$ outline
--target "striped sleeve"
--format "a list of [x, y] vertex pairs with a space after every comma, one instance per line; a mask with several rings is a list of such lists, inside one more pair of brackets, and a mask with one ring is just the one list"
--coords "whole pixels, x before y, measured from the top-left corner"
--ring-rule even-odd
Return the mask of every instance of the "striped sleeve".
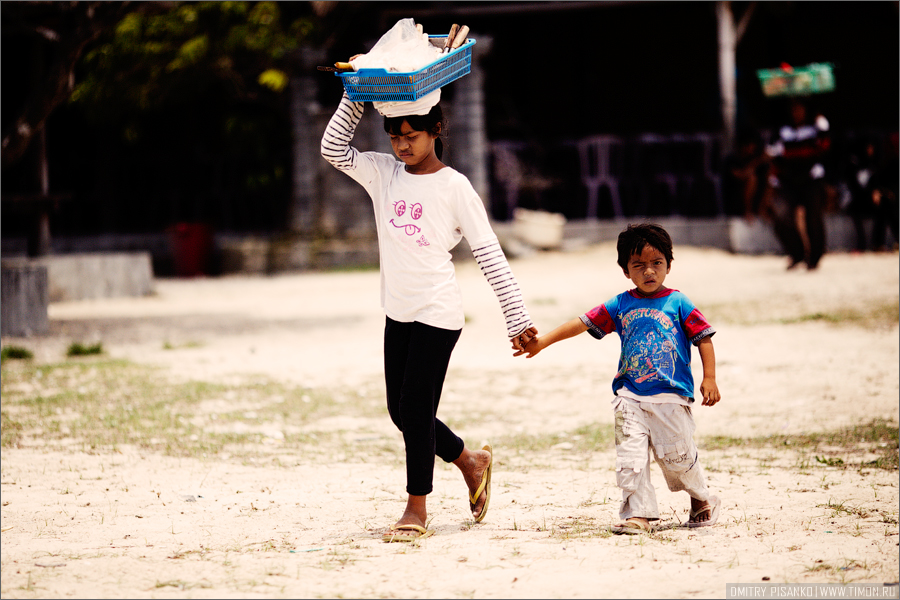
[[356, 169], [357, 163], [358, 151], [350, 145], [357, 126], [363, 114], [364, 106], [363, 102], [352, 102], [345, 92], [335, 114], [333, 115], [326, 128], [321, 143], [321, 155], [338, 170], [345, 171]]
[[509, 339], [515, 337], [533, 325], [525, 306], [521, 291], [498, 241], [496, 240], [478, 248], [473, 248], [473, 253], [476, 261], [499, 301], [506, 323], [507, 331]]

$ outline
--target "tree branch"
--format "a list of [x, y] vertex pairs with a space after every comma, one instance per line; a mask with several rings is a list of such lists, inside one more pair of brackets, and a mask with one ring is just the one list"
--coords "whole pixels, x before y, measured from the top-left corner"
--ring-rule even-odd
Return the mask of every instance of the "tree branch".
[[[42, 83], [32, 90], [24, 106], [8, 132], [4, 134], [2, 142], [2, 168], [5, 169], [19, 161], [28, 148], [35, 134], [39, 133], [54, 110], [69, 98], [70, 92], [70, 76], [87, 46], [117, 24], [124, 15], [134, 9], [131, 2], [101, 2], [41, 3], [24, 2], [11, 4], [23, 5], [23, 12], [35, 5], [54, 6], [53, 12], [41, 11], [40, 15], [26, 15], [26, 19], [35, 18], [43, 22], [33, 23], [33, 31], [60, 31], [52, 63], [48, 68]], [[60, 19], [73, 21], [73, 26], [67, 31], [51, 26]], [[45, 35], [46, 39], [53, 39]]]

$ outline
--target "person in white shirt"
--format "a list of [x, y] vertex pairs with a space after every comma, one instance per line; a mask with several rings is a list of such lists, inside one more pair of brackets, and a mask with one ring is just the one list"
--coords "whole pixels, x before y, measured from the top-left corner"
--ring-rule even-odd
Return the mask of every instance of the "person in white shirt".
[[471, 451], [436, 415], [450, 356], [465, 324], [461, 296], [450, 251], [465, 236], [476, 260], [498, 298], [513, 345], [523, 348], [537, 333], [524, 304], [523, 297], [491, 225], [481, 199], [465, 176], [441, 162], [445, 124], [440, 104], [435, 105], [427, 115], [385, 117], [384, 127], [396, 156], [374, 152], [361, 152], [349, 144], [365, 109], [362, 102], [352, 102], [345, 93], [320, 142], [322, 157], [363, 186], [373, 201], [379, 245], [381, 281], [381, 303], [386, 315], [384, 338], [385, 377], [388, 408], [392, 421], [402, 431], [406, 450], [408, 504], [404, 513], [384, 536], [385, 541], [411, 541], [432, 534], [427, 529], [426, 497], [432, 490], [435, 454], [460, 468], [469, 489], [469, 504], [475, 523], [483, 520], [489, 505], [493, 452], [490, 446]]

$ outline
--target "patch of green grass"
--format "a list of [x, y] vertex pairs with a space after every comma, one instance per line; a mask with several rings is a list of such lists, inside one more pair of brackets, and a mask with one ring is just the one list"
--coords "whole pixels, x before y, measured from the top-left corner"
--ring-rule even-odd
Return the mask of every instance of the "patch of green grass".
[[347, 273], [368, 272], [377, 271], [379, 267], [378, 263], [358, 263], [360, 264], [337, 265], [329, 266], [322, 270], [329, 273]]
[[171, 350], [189, 348], [200, 348], [203, 344], [199, 342], [195, 341], [188, 341], [181, 344], [175, 345], [168, 341], [165, 341], [162, 346], [164, 350]]
[[[743, 438], [728, 436], [709, 436], [702, 438], [702, 447], [706, 450], [712, 450], [737, 447], [766, 448], [781, 448], [788, 447], [801, 452], [815, 453], [815, 459], [818, 463], [841, 468], [861, 467], [896, 470], [900, 464], [898, 457], [898, 444], [900, 444], [900, 429], [896, 423], [892, 423], [884, 419], [876, 419], [867, 423], [827, 432], [792, 435], [777, 435]], [[879, 455], [877, 459], [863, 463], [846, 462], [835, 455], [859, 454], [868, 451]]]
[[[261, 452], [264, 447], [287, 449], [305, 448], [303, 455], [327, 451], [318, 445], [325, 440], [332, 446], [340, 445], [341, 439], [330, 440], [328, 434], [319, 435], [288, 432], [297, 429], [312, 419], [354, 410], [350, 399], [338, 404], [330, 396], [300, 387], [289, 387], [261, 379], [233, 385], [194, 381], [176, 383], [166, 380], [156, 368], [137, 365], [124, 361], [90, 357], [46, 365], [23, 363], [3, 364], [0, 389], [3, 399], [2, 424], [2, 448], [20, 447], [38, 443], [97, 451], [114, 450], [126, 444], [175, 456], [196, 456], [214, 454], [227, 449], [231, 454], [249, 456]], [[282, 431], [282, 437], [274, 443], [266, 431]], [[239, 409], [248, 405], [260, 407], [255, 410]]]
[[98, 342], [90, 345], [85, 345], [79, 342], [72, 342], [67, 349], [66, 355], [69, 357], [99, 355], [103, 353], [102, 343]]
[[779, 309], [783, 312], [772, 315], [770, 310], [757, 303], [750, 302], [746, 303], [722, 304], [707, 306], [703, 312], [712, 320], [727, 323], [757, 325], [763, 323], [794, 324], [812, 322], [820, 322], [837, 326], [854, 326], [869, 329], [882, 329], [894, 326], [900, 323], [900, 300], [874, 302], [866, 307], [848, 307], [831, 310], [797, 314], [786, 305]]
[[836, 516], [840, 513], [845, 513], [848, 515], [855, 515], [861, 518], [865, 518], [869, 516], [869, 512], [860, 507], [847, 506], [845, 502], [837, 502], [830, 498], [827, 504], [818, 504], [815, 506], [822, 508], [828, 508], [834, 511], [834, 516]]
[[780, 322], [786, 324], [819, 321], [839, 325], [843, 324], [856, 325], [867, 327], [877, 327], [887, 325], [894, 325], [900, 323], [900, 302], [891, 302], [893, 303], [877, 304], [872, 306], [865, 310], [846, 308], [831, 312], [816, 312], [789, 318], [780, 319]]
[[24, 428], [23, 424], [10, 418], [7, 412], [0, 412], [0, 444], [3, 448], [16, 446], [21, 437], [21, 433]]
[[29, 350], [25, 348], [16, 346], [4, 346], [0, 352], [0, 360], [13, 359], [33, 359], [33, 353]]
[[814, 573], [822, 571], [832, 571], [835, 569], [829, 564], [825, 563], [821, 560], [817, 560], [815, 564], [809, 567], [804, 568], [807, 572]]
[[593, 424], [580, 427], [570, 432], [562, 432], [540, 435], [519, 434], [502, 437], [497, 443], [512, 451], [521, 450], [533, 452], [546, 451], [558, 444], [567, 442], [572, 444], [571, 452], [588, 452], [609, 450], [613, 448], [615, 434], [613, 425]]

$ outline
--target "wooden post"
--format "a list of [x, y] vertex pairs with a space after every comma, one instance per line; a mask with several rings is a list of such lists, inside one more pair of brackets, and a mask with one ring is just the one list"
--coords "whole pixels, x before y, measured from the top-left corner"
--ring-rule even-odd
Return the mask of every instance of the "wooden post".
[[723, 156], [733, 151], [735, 146], [736, 131], [737, 100], [735, 70], [735, 53], [737, 41], [736, 30], [730, 1], [719, 0], [716, 4], [716, 10], [718, 29], [719, 73], [724, 140], [722, 151]]

